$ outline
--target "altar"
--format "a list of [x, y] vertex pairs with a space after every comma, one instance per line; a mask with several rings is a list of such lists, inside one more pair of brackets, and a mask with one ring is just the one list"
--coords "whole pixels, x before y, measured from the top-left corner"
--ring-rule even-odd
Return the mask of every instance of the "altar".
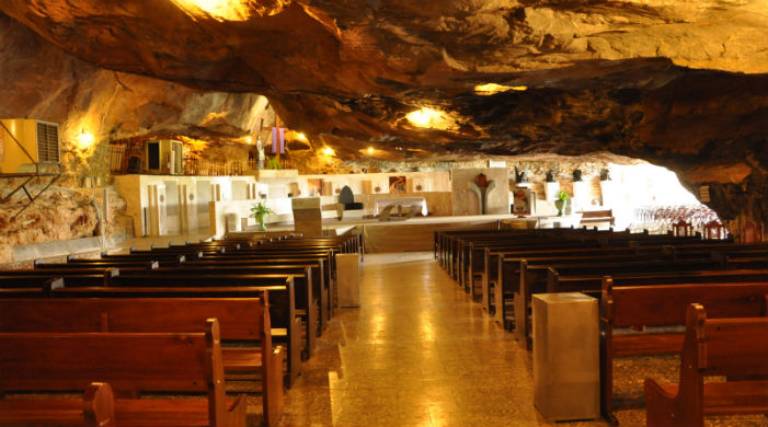
[[422, 216], [428, 216], [427, 200], [423, 197], [391, 197], [393, 198], [379, 199], [374, 202], [373, 214], [378, 215], [386, 206], [393, 205], [396, 207], [419, 206]]

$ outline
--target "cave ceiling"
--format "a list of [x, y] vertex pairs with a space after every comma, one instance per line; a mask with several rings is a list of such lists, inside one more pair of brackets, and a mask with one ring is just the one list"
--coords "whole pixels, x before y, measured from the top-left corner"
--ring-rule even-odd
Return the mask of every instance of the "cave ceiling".
[[[424, 1], [384, 0], [208, 0], [220, 9], [204, 11], [191, 0], [0, 0], [0, 10], [68, 53], [99, 68], [159, 78], [199, 90], [265, 94], [289, 127], [306, 132], [316, 144], [331, 145], [342, 159], [356, 157], [364, 147], [373, 146], [405, 158], [473, 154], [508, 155], [537, 152], [569, 154], [609, 151], [670, 165], [693, 180], [739, 183], [754, 170], [763, 173], [768, 167], [768, 150], [763, 149], [768, 121], [768, 0], [622, 0], [608, 1], [446, 0]], [[446, 127], [427, 129], [417, 127], [405, 117], [424, 106], [445, 112]], [[495, 83], [509, 90], [491, 94], [476, 92], [476, 85]]]

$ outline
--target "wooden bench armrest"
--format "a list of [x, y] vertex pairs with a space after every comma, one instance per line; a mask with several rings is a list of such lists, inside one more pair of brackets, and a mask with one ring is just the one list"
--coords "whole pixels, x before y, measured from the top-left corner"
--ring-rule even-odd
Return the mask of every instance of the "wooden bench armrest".
[[284, 401], [284, 390], [283, 367], [285, 356], [285, 349], [281, 346], [277, 346], [272, 349], [271, 362], [272, 370], [266, 373], [264, 380], [264, 418], [266, 426], [277, 426], [283, 411]]
[[85, 390], [83, 398], [83, 408], [86, 425], [90, 427], [115, 427], [114, 395], [111, 386], [106, 383], [93, 382]]
[[646, 409], [646, 427], [668, 427], [676, 425], [676, 400], [675, 402], [676, 393], [671, 393], [668, 387], [664, 387], [651, 378], [647, 378], [644, 383], [644, 389]]
[[246, 407], [247, 409], [246, 399], [241, 395], [232, 399], [227, 408], [227, 427], [246, 427]]

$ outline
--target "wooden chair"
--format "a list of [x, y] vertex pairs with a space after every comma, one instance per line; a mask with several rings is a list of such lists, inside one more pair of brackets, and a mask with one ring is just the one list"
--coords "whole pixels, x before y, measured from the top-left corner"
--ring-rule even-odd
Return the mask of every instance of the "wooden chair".
[[0, 399], [0, 426], [59, 426], [115, 427], [114, 402], [113, 392], [109, 384], [95, 382], [88, 385], [81, 399], [59, 399], [55, 402], [26, 399], [21, 400], [11, 399]]
[[[62, 399], [54, 396], [49, 399], [11, 398], [6, 395], [15, 392], [54, 392], [86, 389], [95, 377], [111, 385], [118, 397], [115, 401], [115, 424], [119, 426], [146, 426], [158, 421], [168, 425], [245, 427], [245, 401], [239, 397], [232, 399], [225, 395], [219, 327], [216, 319], [208, 319], [199, 332], [173, 333], [0, 333], [0, 389], [6, 396], [0, 403], [4, 407], [12, 408], [27, 405], [54, 405]], [[193, 397], [168, 397], [166, 393], [177, 394], [198, 393]], [[137, 397], [145, 393], [163, 393], [155, 397], [145, 399]]]
[[[682, 352], [679, 384], [664, 384], [651, 379], [645, 380], [645, 391], [647, 427], [704, 427], [704, 415], [768, 414], [768, 363], [768, 318], [761, 317], [720, 319], [707, 319], [704, 307], [699, 304], [691, 304], [688, 309], [685, 339]], [[729, 379], [724, 382], [705, 382], [706, 377], [723, 376]]]
[[717, 221], [712, 221], [704, 224], [703, 235], [704, 240], [721, 240], [726, 238], [727, 232], [723, 224]]
[[682, 219], [680, 219], [672, 225], [672, 234], [677, 237], [689, 237], [694, 235], [693, 226], [689, 223]]

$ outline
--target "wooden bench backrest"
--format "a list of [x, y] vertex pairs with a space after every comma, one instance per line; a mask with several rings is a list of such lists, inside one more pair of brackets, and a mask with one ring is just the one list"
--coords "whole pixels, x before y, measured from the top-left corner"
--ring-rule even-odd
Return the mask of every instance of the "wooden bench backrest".
[[[210, 287], [208, 288], [239, 286], [268, 286], [293, 281], [293, 275], [287, 274], [227, 274], [205, 275], [192, 272], [171, 275], [137, 274], [126, 276], [119, 276], [110, 280], [109, 286], [167, 287]], [[67, 281], [65, 286], [70, 287]]]
[[224, 404], [223, 371], [218, 323], [214, 319], [209, 319], [198, 327], [202, 332], [169, 333], [0, 333], [0, 391], [58, 391], [83, 390], [95, 379], [109, 383], [117, 394], [147, 392], [207, 392], [211, 400]]
[[269, 317], [262, 298], [128, 298], [122, 299], [100, 298], [24, 298], [0, 299], [0, 332], [172, 332], [197, 331], [207, 318], [216, 318], [221, 328], [221, 338], [225, 340], [263, 340], [265, 331], [269, 331]]
[[703, 375], [720, 376], [768, 376], [768, 318], [762, 317], [751, 317], [720, 319], [708, 319], [709, 310], [705, 311], [705, 306], [698, 304], [693, 304], [688, 308], [687, 331], [683, 358], [696, 367]]
[[686, 321], [686, 309], [690, 303], [702, 303], [709, 307], [710, 315], [714, 317], [737, 317], [764, 316], [766, 308], [766, 295], [768, 295], [768, 282], [672, 284], [647, 286], [613, 286], [611, 279], [605, 278], [603, 288], [603, 302], [614, 327], [684, 325]]

